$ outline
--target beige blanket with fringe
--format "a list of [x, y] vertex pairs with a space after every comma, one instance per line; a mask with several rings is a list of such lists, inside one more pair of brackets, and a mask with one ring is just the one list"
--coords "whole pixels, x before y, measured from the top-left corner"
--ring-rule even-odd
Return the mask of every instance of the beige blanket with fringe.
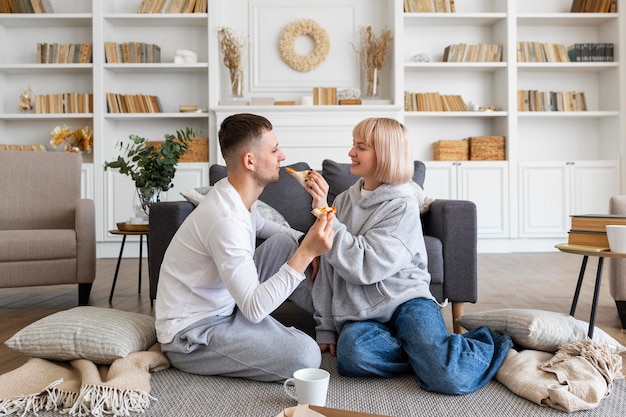
[[25, 364], [14, 370], [0, 376], [0, 416], [15, 414], [20, 415], [42, 411], [58, 411], [74, 416], [81, 416], [127, 415], [131, 412], [144, 412], [155, 398], [150, 395], [150, 372], [155, 372], [169, 367], [169, 362], [160, 349], [160, 344], [155, 344], [147, 351], [131, 353], [127, 357], [115, 360], [110, 366], [97, 365], [85, 359], [79, 359], [66, 362], [55, 362], [37, 358], [30, 358]]
[[614, 379], [622, 379], [622, 358], [617, 354], [612, 354], [609, 346], [586, 339], [580, 342], [562, 345], [555, 354], [534, 350], [523, 350], [519, 352], [513, 349], [510, 350], [503, 364], [496, 374], [496, 379], [516, 394], [537, 404], [550, 407], [567, 412], [586, 410], [597, 407], [602, 399], [610, 395]]

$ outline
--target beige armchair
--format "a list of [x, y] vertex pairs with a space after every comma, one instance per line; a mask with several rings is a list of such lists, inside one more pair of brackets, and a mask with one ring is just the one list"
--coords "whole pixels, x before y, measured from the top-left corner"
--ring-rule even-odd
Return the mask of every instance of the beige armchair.
[[72, 284], [78, 284], [78, 305], [87, 305], [92, 284], [95, 278], [96, 255], [95, 228], [95, 205], [92, 199], [81, 199], [81, 155], [76, 153], [54, 152], [0, 151], [0, 288]]
[[[609, 272], [610, 288], [610, 292], [615, 301], [618, 312], [622, 325], [622, 329], [626, 329], [626, 260], [622, 259], [610, 258], [610, 268]], [[621, 195], [619, 196], [614, 196], [610, 198], [610, 213], [615, 214], [626, 215], [626, 195]]]

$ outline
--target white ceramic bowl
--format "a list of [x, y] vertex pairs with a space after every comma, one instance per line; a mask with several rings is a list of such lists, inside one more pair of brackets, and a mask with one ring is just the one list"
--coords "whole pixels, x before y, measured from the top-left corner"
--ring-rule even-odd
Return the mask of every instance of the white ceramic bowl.
[[609, 245], [611, 252], [626, 253], [626, 225], [607, 225], [606, 228]]

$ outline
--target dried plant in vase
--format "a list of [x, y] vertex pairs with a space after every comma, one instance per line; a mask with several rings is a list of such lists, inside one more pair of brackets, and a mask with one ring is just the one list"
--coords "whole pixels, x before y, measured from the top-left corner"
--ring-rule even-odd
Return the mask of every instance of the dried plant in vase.
[[390, 43], [392, 39], [390, 30], [383, 30], [380, 37], [376, 37], [371, 26], [367, 26], [360, 29], [361, 49], [355, 51], [359, 54], [361, 65], [365, 73], [366, 82], [365, 87], [365, 96], [374, 97], [378, 95], [379, 81], [379, 77], [380, 71], [384, 64], [385, 60], [390, 48]]
[[69, 126], [64, 125], [55, 127], [50, 133], [51, 138], [50, 141], [51, 145], [56, 148], [63, 144], [64, 144], [64, 151], [69, 152], [81, 153], [84, 151], [88, 153], [91, 153], [93, 146], [93, 132], [91, 128], [87, 126], [73, 131]]
[[243, 97], [243, 68], [242, 63], [245, 41], [234, 31], [227, 27], [221, 27], [218, 31], [219, 46], [223, 57], [223, 61], [230, 74], [231, 88], [231, 95], [234, 97]]

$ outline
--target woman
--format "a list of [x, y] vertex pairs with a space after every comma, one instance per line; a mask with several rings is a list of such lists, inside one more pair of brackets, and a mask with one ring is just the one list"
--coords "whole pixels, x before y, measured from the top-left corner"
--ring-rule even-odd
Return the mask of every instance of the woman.
[[[497, 334], [484, 326], [462, 335], [448, 334], [439, 306], [429, 290], [430, 278], [427, 268], [427, 255], [421, 226], [418, 202], [410, 183], [414, 171], [408, 130], [394, 119], [370, 118], [359, 123], [353, 130], [353, 144], [349, 154], [351, 161], [351, 173], [360, 177], [356, 183], [337, 197], [333, 204], [337, 209], [334, 225], [335, 237], [332, 249], [321, 257], [320, 267], [313, 289], [316, 323], [316, 338], [321, 350], [336, 354], [339, 373], [348, 376], [374, 376], [389, 377], [413, 371], [423, 389], [450, 394], [463, 394], [472, 392], [484, 386], [498, 370], [512, 344], [510, 336]], [[328, 186], [319, 172], [311, 171], [309, 175], [309, 190], [316, 206], [326, 205]]]

